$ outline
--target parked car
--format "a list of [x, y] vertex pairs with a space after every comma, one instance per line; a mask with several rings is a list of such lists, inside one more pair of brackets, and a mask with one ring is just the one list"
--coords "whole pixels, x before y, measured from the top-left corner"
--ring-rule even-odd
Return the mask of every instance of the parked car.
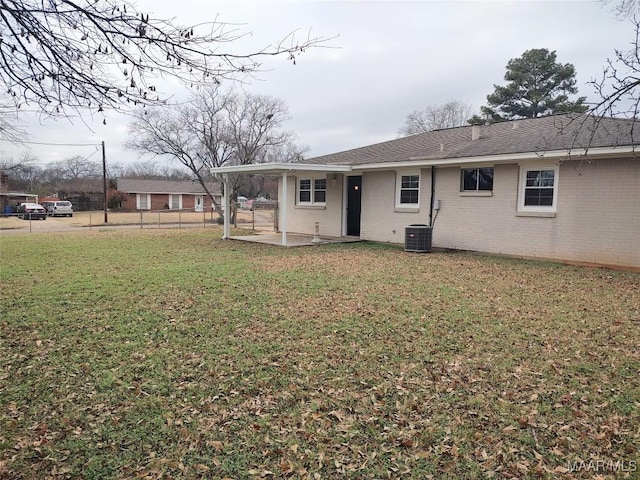
[[48, 215], [53, 216], [64, 216], [73, 217], [73, 208], [71, 202], [67, 201], [45, 201], [47, 202], [42, 202], [42, 204], [46, 210]]
[[45, 209], [42, 205], [34, 203], [21, 203], [17, 209], [18, 217], [24, 219], [28, 220], [39, 219], [46, 220], [47, 216], [47, 213]]
[[264, 197], [259, 197], [252, 200], [249, 208], [250, 210], [265, 209], [273, 209], [277, 205], [277, 201], [273, 201], [268, 199]]

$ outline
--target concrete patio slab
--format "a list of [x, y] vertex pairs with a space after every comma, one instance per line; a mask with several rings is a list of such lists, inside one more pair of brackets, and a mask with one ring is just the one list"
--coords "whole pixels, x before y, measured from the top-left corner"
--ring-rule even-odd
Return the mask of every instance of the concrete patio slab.
[[[311, 235], [297, 234], [288, 233], [286, 237], [286, 247], [290, 247], [309, 246], [336, 243], [352, 243], [362, 241], [357, 237], [332, 237], [320, 236], [318, 241], [313, 241], [315, 236]], [[231, 236], [230, 239], [235, 240], [273, 245], [282, 246], [282, 234], [255, 234], [257, 235], [235, 236]]]

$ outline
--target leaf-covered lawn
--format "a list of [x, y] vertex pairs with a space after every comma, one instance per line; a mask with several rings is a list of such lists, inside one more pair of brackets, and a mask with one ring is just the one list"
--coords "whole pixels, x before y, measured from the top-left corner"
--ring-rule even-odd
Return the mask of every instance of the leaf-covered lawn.
[[462, 253], [407, 254], [399, 248], [373, 244], [350, 244], [291, 249], [219, 240], [219, 230], [92, 232], [69, 235], [4, 236], [1, 240], [0, 349], [0, 477], [5, 478], [492, 478], [635, 478], [640, 449], [640, 275]]

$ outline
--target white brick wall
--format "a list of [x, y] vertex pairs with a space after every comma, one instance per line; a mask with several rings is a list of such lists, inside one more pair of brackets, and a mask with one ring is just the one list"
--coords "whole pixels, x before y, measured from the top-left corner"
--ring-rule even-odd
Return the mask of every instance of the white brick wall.
[[[326, 207], [318, 207], [296, 206], [297, 180], [295, 176], [289, 176], [287, 185], [288, 191], [287, 206], [288, 214], [287, 231], [293, 233], [300, 233], [313, 234], [315, 229], [315, 221], [320, 222], [320, 235], [337, 237], [341, 236], [342, 229], [343, 207], [343, 187], [344, 177], [338, 174], [335, 181], [327, 178]], [[279, 192], [282, 192], [282, 178], [279, 178]]]
[[396, 175], [395, 171], [367, 172], [363, 174], [362, 201], [361, 239], [404, 244], [405, 227], [411, 224], [429, 224], [429, 214], [431, 179], [430, 169], [422, 169], [420, 177], [420, 203], [418, 211], [412, 212], [399, 212], [395, 207], [396, 191]]
[[[493, 195], [486, 197], [460, 196], [460, 167], [436, 168], [436, 199], [441, 200], [441, 208], [434, 220], [433, 246], [450, 248], [601, 264], [640, 267], [640, 159], [594, 160], [591, 164], [568, 161], [561, 164], [558, 182], [558, 200], [556, 216], [552, 218], [517, 216], [519, 166], [515, 164], [495, 165]], [[396, 171], [363, 172], [361, 239], [403, 244], [405, 227], [411, 224], [428, 224], [431, 182], [431, 168], [421, 169], [420, 208], [414, 212], [400, 212], [395, 207]], [[313, 233], [315, 220], [320, 222], [322, 235], [339, 236], [343, 233], [344, 210], [343, 201], [344, 176], [338, 175], [335, 184], [328, 180], [326, 209], [295, 208], [296, 180], [291, 176], [288, 187], [289, 232]]]
[[558, 183], [558, 204], [555, 218], [524, 217], [516, 215], [519, 165], [496, 165], [494, 171], [494, 189], [492, 197], [462, 197], [459, 193], [459, 168], [438, 169], [437, 176], [436, 197], [441, 199], [442, 207], [434, 227], [434, 245], [451, 248], [604, 264], [640, 267], [640, 162], [634, 159], [618, 160], [596, 160], [590, 165], [568, 160], [561, 165]]

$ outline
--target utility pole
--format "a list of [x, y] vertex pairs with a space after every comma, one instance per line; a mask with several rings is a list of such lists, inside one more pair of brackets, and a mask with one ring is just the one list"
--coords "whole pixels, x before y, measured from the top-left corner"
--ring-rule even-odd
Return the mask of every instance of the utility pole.
[[104, 200], [103, 204], [104, 210], [104, 224], [108, 223], [108, 211], [107, 188], [106, 164], [105, 143], [106, 142], [102, 141], [102, 153], [103, 175], [103, 188]]

